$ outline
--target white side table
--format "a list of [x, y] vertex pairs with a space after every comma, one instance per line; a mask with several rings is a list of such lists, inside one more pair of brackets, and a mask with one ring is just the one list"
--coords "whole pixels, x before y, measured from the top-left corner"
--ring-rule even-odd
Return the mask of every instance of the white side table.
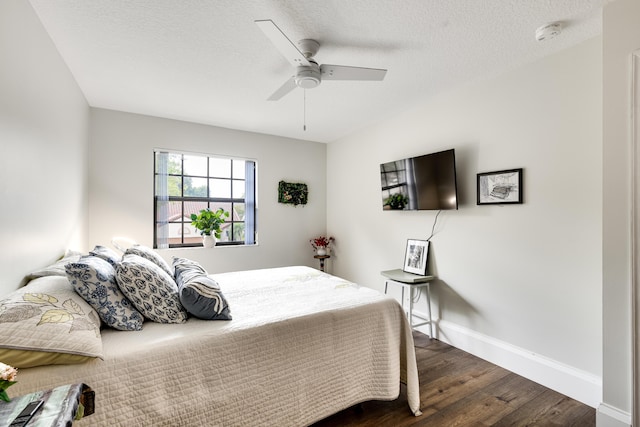
[[[381, 275], [385, 277], [385, 294], [387, 294], [388, 283], [399, 284], [402, 288], [402, 306], [404, 310], [404, 292], [405, 288], [409, 288], [409, 306], [408, 311], [405, 309], [409, 323], [412, 328], [425, 325], [429, 325], [430, 336], [432, 339], [434, 335], [431, 309], [430, 286], [430, 282], [436, 278], [435, 276], [423, 276], [404, 272], [402, 269], [395, 269], [393, 270], [381, 271]], [[420, 288], [426, 288], [427, 304], [427, 318], [423, 317], [419, 315], [413, 314], [413, 304], [414, 290], [420, 290]], [[422, 322], [414, 323], [414, 318], [422, 320]]]

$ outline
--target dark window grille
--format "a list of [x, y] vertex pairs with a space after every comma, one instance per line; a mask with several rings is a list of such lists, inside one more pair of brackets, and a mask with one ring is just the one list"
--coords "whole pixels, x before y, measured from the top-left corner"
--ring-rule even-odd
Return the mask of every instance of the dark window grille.
[[154, 248], [194, 247], [202, 245], [202, 237], [197, 229], [191, 225], [191, 213], [197, 214], [203, 209], [215, 210], [222, 208], [229, 213], [229, 217], [225, 219], [218, 245], [255, 245], [257, 233], [255, 217], [256, 213], [256, 164], [253, 160], [224, 158], [204, 155], [187, 154], [157, 150], [154, 154]]

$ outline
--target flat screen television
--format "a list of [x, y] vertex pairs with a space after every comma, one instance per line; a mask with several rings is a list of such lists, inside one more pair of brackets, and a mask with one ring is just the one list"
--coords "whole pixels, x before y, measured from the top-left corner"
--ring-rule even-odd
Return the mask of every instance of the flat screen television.
[[455, 158], [455, 153], [454, 149], [385, 163], [380, 165], [382, 204], [384, 210], [453, 210], [458, 209]]

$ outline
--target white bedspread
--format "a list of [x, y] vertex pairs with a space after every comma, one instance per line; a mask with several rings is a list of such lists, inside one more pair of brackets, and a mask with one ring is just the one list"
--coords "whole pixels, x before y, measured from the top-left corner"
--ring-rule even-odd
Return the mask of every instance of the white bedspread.
[[96, 394], [96, 413], [73, 424], [80, 426], [305, 426], [357, 403], [369, 400], [392, 400], [399, 396], [401, 380], [407, 384], [407, 394], [410, 410], [419, 416], [419, 385], [411, 330], [401, 307], [396, 301], [369, 289], [307, 267], [287, 267], [212, 275], [219, 283], [229, 303], [233, 317], [232, 321], [206, 321], [192, 318], [185, 324], [168, 325], [145, 322], [143, 331], [133, 332], [103, 330], [104, 360], [95, 360], [81, 365], [47, 366], [20, 370], [17, 384], [10, 389], [10, 394], [16, 395], [69, 383], [84, 382], [93, 388]]

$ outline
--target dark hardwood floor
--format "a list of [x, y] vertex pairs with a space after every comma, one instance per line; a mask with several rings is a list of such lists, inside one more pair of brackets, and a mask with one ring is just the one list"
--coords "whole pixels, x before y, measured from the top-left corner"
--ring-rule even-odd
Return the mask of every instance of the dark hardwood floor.
[[416, 426], [442, 427], [463, 426], [567, 426], [584, 427], [595, 426], [595, 409], [497, 366], [436, 340], [432, 340], [417, 331], [414, 336], [420, 381], [421, 400], [423, 416], [415, 417], [409, 412], [404, 388], [398, 399], [390, 402], [374, 401], [355, 406], [317, 423], [312, 427], [347, 426], [393, 427]]

